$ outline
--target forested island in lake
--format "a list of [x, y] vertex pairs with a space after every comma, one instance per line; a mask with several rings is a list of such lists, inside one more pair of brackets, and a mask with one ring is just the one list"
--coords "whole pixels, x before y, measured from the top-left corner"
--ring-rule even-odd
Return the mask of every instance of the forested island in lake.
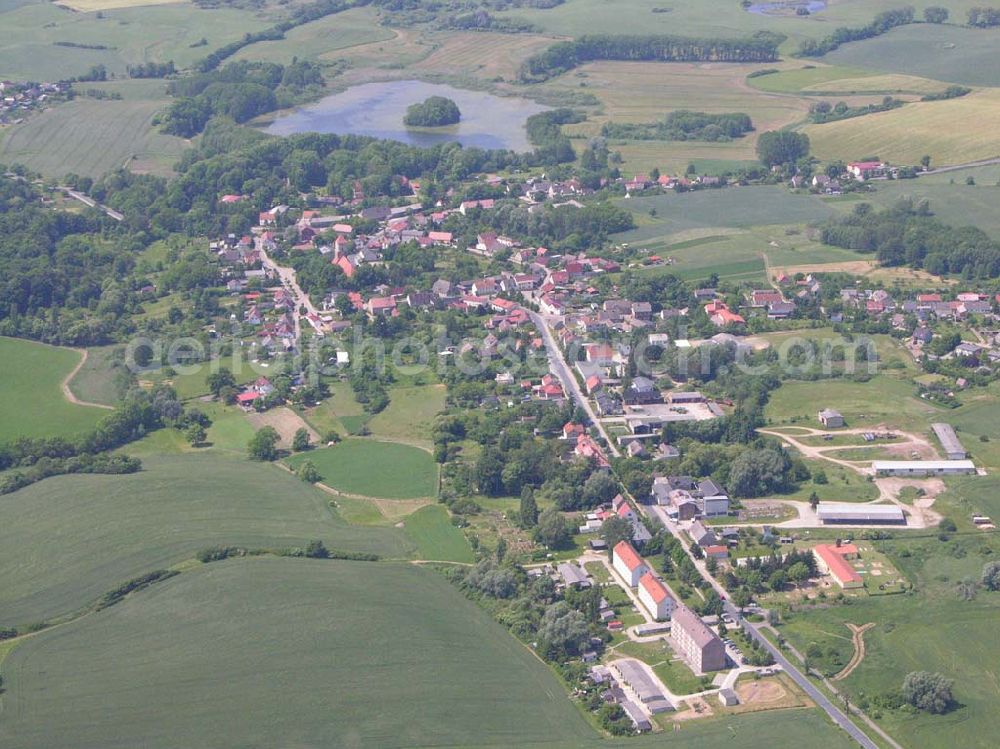
[[416, 103], [408, 107], [404, 120], [404, 124], [409, 127], [437, 127], [457, 124], [461, 119], [461, 113], [456, 103], [451, 99], [440, 96], [431, 96], [420, 103]]

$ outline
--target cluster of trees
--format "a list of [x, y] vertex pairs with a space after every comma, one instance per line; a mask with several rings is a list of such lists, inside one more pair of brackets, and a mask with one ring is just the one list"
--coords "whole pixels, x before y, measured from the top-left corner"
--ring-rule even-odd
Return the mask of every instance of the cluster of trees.
[[561, 125], [581, 122], [586, 118], [583, 113], [567, 108], [558, 108], [529, 116], [526, 121], [526, 131], [529, 142], [536, 147], [536, 158], [548, 164], [556, 164], [574, 161], [576, 157], [570, 141], [561, 131]]
[[322, 85], [323, 79], [320, 68], [313, 62], [294, 60], [289, 66], [283, 66], [275, 63], [242, 61], [228, 64], [220, 70], [207, 71], [171, 82], [169, 92], [176, 98], [160, 119], [162, 130], [169, 134], [190, 138], [202, 131], [211, 117], [221, 115], [240, 123], [245, 122], [256, 116], [293, 102], [296, 94], [306, 87]]
[[142, 465], [139, 459], [125, 455], [96, 455], [85, 453], [85, 454], [63, 458], [40, 457], [29, 468], [14, 470], [4, 475], [0, 481], [0, 495], [11, 493], [50, 476], [80, 473], [101, 474], [119, 474], [134, 473], [140, 470]]
[[968, 13], [968, 25], [974, 27], [985, 28], [994, 27], [1000, 25], [1000, 8], [986, 7], [972, 7]]
[[907, 674], [902, 685], [902, 696], [907, 703], [918, 709], [935, 714], [941, 714], [947, 712], [954, 703], [954, 699], [952, 690], [953, 682], [939, 673], [917, 671]]
[[404, 125], [411, 127], [433, 127], [450, 125], [458, 123], [461, 119], [461, 113], [456, 103], [451, 99], [440, 96], [431, 96], [423, 101], [409, 106], [404, 117]]
[[736, 62], [770, 62], [778, 59], [778, 46], [785, 37], [769, 32], [758, 32], [748, 38], [700, 38], [670, 35], [587, 35], [571, 41], [559, 42], [529, 58], [521, 65], [520, 78], [526, 82], [543, 81], [561, 74], [587, 62], [605, 60], [678, 62], [705, 61]]
[[935, 101], [959, 98], [968, 94], [973, 90], [969, 87], [958, 85], [950, 85], [941, 92], [927, 94], [921, 97], [921, 101]]
[[935, 275], [958, 274], [971, 279], [992, 279], [1000, 276], [1000, 245], [976, 227], [955, 228], [942, 223], [931, 216], [929, 206], [925, 201], [915, 204], [910, 200], [902, 200], [893, 207], [876, 213], [869, 204], [859, 204], [849, 216], [827, 222], [821, 229], [821, 239], [825, 244], [874, 253], [882, 265], [922, 268]]
[[150, 62], [133, 64], [127, 66], [127, 73], [130, 78], [138, 79], [141, 78], [163, 78], [173, 75], [177, 72], [174, 62], [172, 60], [164, 63]]
[[926, 23], [939, 24], [945, 23], [949, 16], [949, 10], [943, 7], [937, 6], [929, 6], [923, 10], [924, 19]]
[[792, 164], [809, 155], [810, 142], [808, 136], [804, 133], [783, 130], [765, 132], [759, 137], [756, 150], [758, 158], [763, 164], [769, 167]]
[[843, 44], [850, 42], [871, 38], [884, 34], [894, 28], [909, 24], [914, 22], [915, 13], [913, 7], [903, 7], [885, 11], [876, 15], [872, 22], [862, 27], [839, 27], [827, 36], [819, 40], [807, 39], [802, 42], [797, 52], [798, 56], [809, 57], [820, 57], [836, 49]]
[[754, 129], [751, 119], [746, 113], [730, 113], [712, 114], [687, 110], [677, 110], [669, 114], [663, 121], [649, 124], [604, 123], [601, 135], [612, 138], [625, 138], [637, 140], [697, 140], [715, 142], [741, 137]]
[[[825, 101], [819, 102], [811, 106], [809, 117], [810, 121], [820, 124], [886, 111], [901, 107], [906, 103], [902, 100], [896, 99], [891, 96], [885, 96], [881, 103], [856, 106], [854, 107], [848, 106], [846, 102], [841, 101], [833, 105]], [[937, 95], [941, 98], [952, 98], [952, 97]]]
[[752, 595], [760, 594], [770, 590], [777, 592], [785, 590], [788, 585], [800, 585], [818, 574], [815, 558], [809, 550], [791, 551], [783, 559], [774, 553], [769, 556], [749, 560], [745, 566], [733, 568], [725, 574], [727, 588], [731, 590], [744, 589]]

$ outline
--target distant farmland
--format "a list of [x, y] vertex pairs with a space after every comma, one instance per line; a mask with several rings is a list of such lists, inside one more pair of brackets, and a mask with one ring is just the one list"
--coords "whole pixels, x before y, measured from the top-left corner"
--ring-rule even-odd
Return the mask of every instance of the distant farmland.
[[48, 479], [4, 497], [0, 505], [0, 569], [4, 569], [4, 583], [0, 588], [0, 626], [30, 623], [73, 611], [116, 586], [143, 573], [193, 557], [198, 550], [217, 545], [264, 547], [304, 546], [310, 539], [322, 539], [329, 548], [371, 552], [390, 557], [408, 557], [413, 545], [395, 528], [349, 527], [329, 506], [329, 497], [278, 468], [210, 451], [198, 454], [144, 457], [144, 471], [127, 476], [61, 476]]

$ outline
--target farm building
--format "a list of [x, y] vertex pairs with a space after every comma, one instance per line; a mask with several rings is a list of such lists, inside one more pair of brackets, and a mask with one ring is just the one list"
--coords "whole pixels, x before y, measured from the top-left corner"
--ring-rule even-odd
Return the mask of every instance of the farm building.
[[645, 706], [653, 714], [675, 710], [674, 706], [669, 701], [660, 686], [642, 663], [635, 659], [627, 658], [611, 662], [610, 668], [626, 695]]
[[630, 544], [626, 541], [621, 541], [614, 547], [612, 561], [614, 569], [626, 582], [631, 587], [636, 587], [641, 577], [649, 571], [649, 567]]
[[847, 557], [857, 554], [857, 550], [851, 544], [842, 546], [822, 545], [814, 546], [813, 553], [820, 571], [831, 576], [841, 588], [850, 589], [863, 587], [863, 581], [861, 577], [851, 564], [847, 561]]
[[649, 719], [638, 706], [630, 701], [626, 700], [621, 703], [621, 706], [632, 722], [636, 730], [640, 732], [651, 731], [652, 725]]
[[940, 442], [948, 460], [962, 460], [966, 459], [968, 454], [951, 425], [946, 423], [934, 423], [930, 426]]
[[869, 504], [837, 503], [821, 502], [817, 508], [817, 515], [822, 524], [905, 524], [906, 520], [902, 509], [896, 505], [882, 504]]
[[727, 659], [724, 646], [721, 640], [701, 619], [698, 615], [684, 604], [677, 604], [672, 616], [671, 639], [677, 651], [696, 673], [700, 673], [721, 670], [726, 667]]
[[873, 462], [873, 468], [877, 476], [922, 476], [945, 475], [972, 474], [976, 472], [975, 466], [971, 460], [925, 461], [902, 461], [880, 460]]
[[639, 600], [655, 620], [662, 620], [669, 619], [675, 604], [666, 587], [652, 572], [647, 572], [639, 579], [638, 592]]
[[818, 419], [825, 427], [834, 428], [843, 427], [845, 422], [843, 416], [836, 410], [827, 408], [820, 411], [818, 415]]

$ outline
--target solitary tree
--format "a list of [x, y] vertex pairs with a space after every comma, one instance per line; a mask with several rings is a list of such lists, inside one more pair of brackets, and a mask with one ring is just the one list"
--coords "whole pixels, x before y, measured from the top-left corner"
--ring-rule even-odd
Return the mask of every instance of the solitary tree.
[[918, 709], [937, 714], [947, 712], [953, 701], [952, 682], [941, 674], [922, 671], [908, 673], [904, 680], [902, 689], [904, 700]]
[[309, 449], [311, 445], [309, 431], [304, 427], [297, 429], [293, 437], [292, 444], [292, 449], [297, 452], [300, 452]]
[[520, 512], [519, 510], [520, 523], [523, 528], [532, 528], [538, 523], [539, 511], [532, 486], [526, 486], [522, 488], [520, 500]]
[[205, 429], [200, 423], [192, 423], [185, 431], [185, 436], [190, 445], [196, 446], [205, 442], [207, 434]]
[[322, 477], [318, 470], [312, 462], [306, 459], [299, 467], [297, 473], [300, 479], [308, 483], [316, 483], [321, 480]]
[[987, 590], [994, 591], [1000, 590], [1000, 561], [992, 561], [985, 564], [982, 571], [982, 576], [981, 580], [983, 585]]
[[251, 460], [266, 461], [274, 461], [278, 456], [277, 445], [280, 438], [277, 432], [273, 427], [266, 426], [255, 433], [248, 444], [248, 453]]
[[814, 490], [809, 497], [809, 503], [812, 509], [815, 511], [820, 501], [817, 493]]
[[229, 388], [235, 388], [236, 384], [235, 377], [229, 369], [220, 367], [219, 371], [209, 374], [207, 378], [206, 383], [210, 391], [218, 398], [223, 390]]

